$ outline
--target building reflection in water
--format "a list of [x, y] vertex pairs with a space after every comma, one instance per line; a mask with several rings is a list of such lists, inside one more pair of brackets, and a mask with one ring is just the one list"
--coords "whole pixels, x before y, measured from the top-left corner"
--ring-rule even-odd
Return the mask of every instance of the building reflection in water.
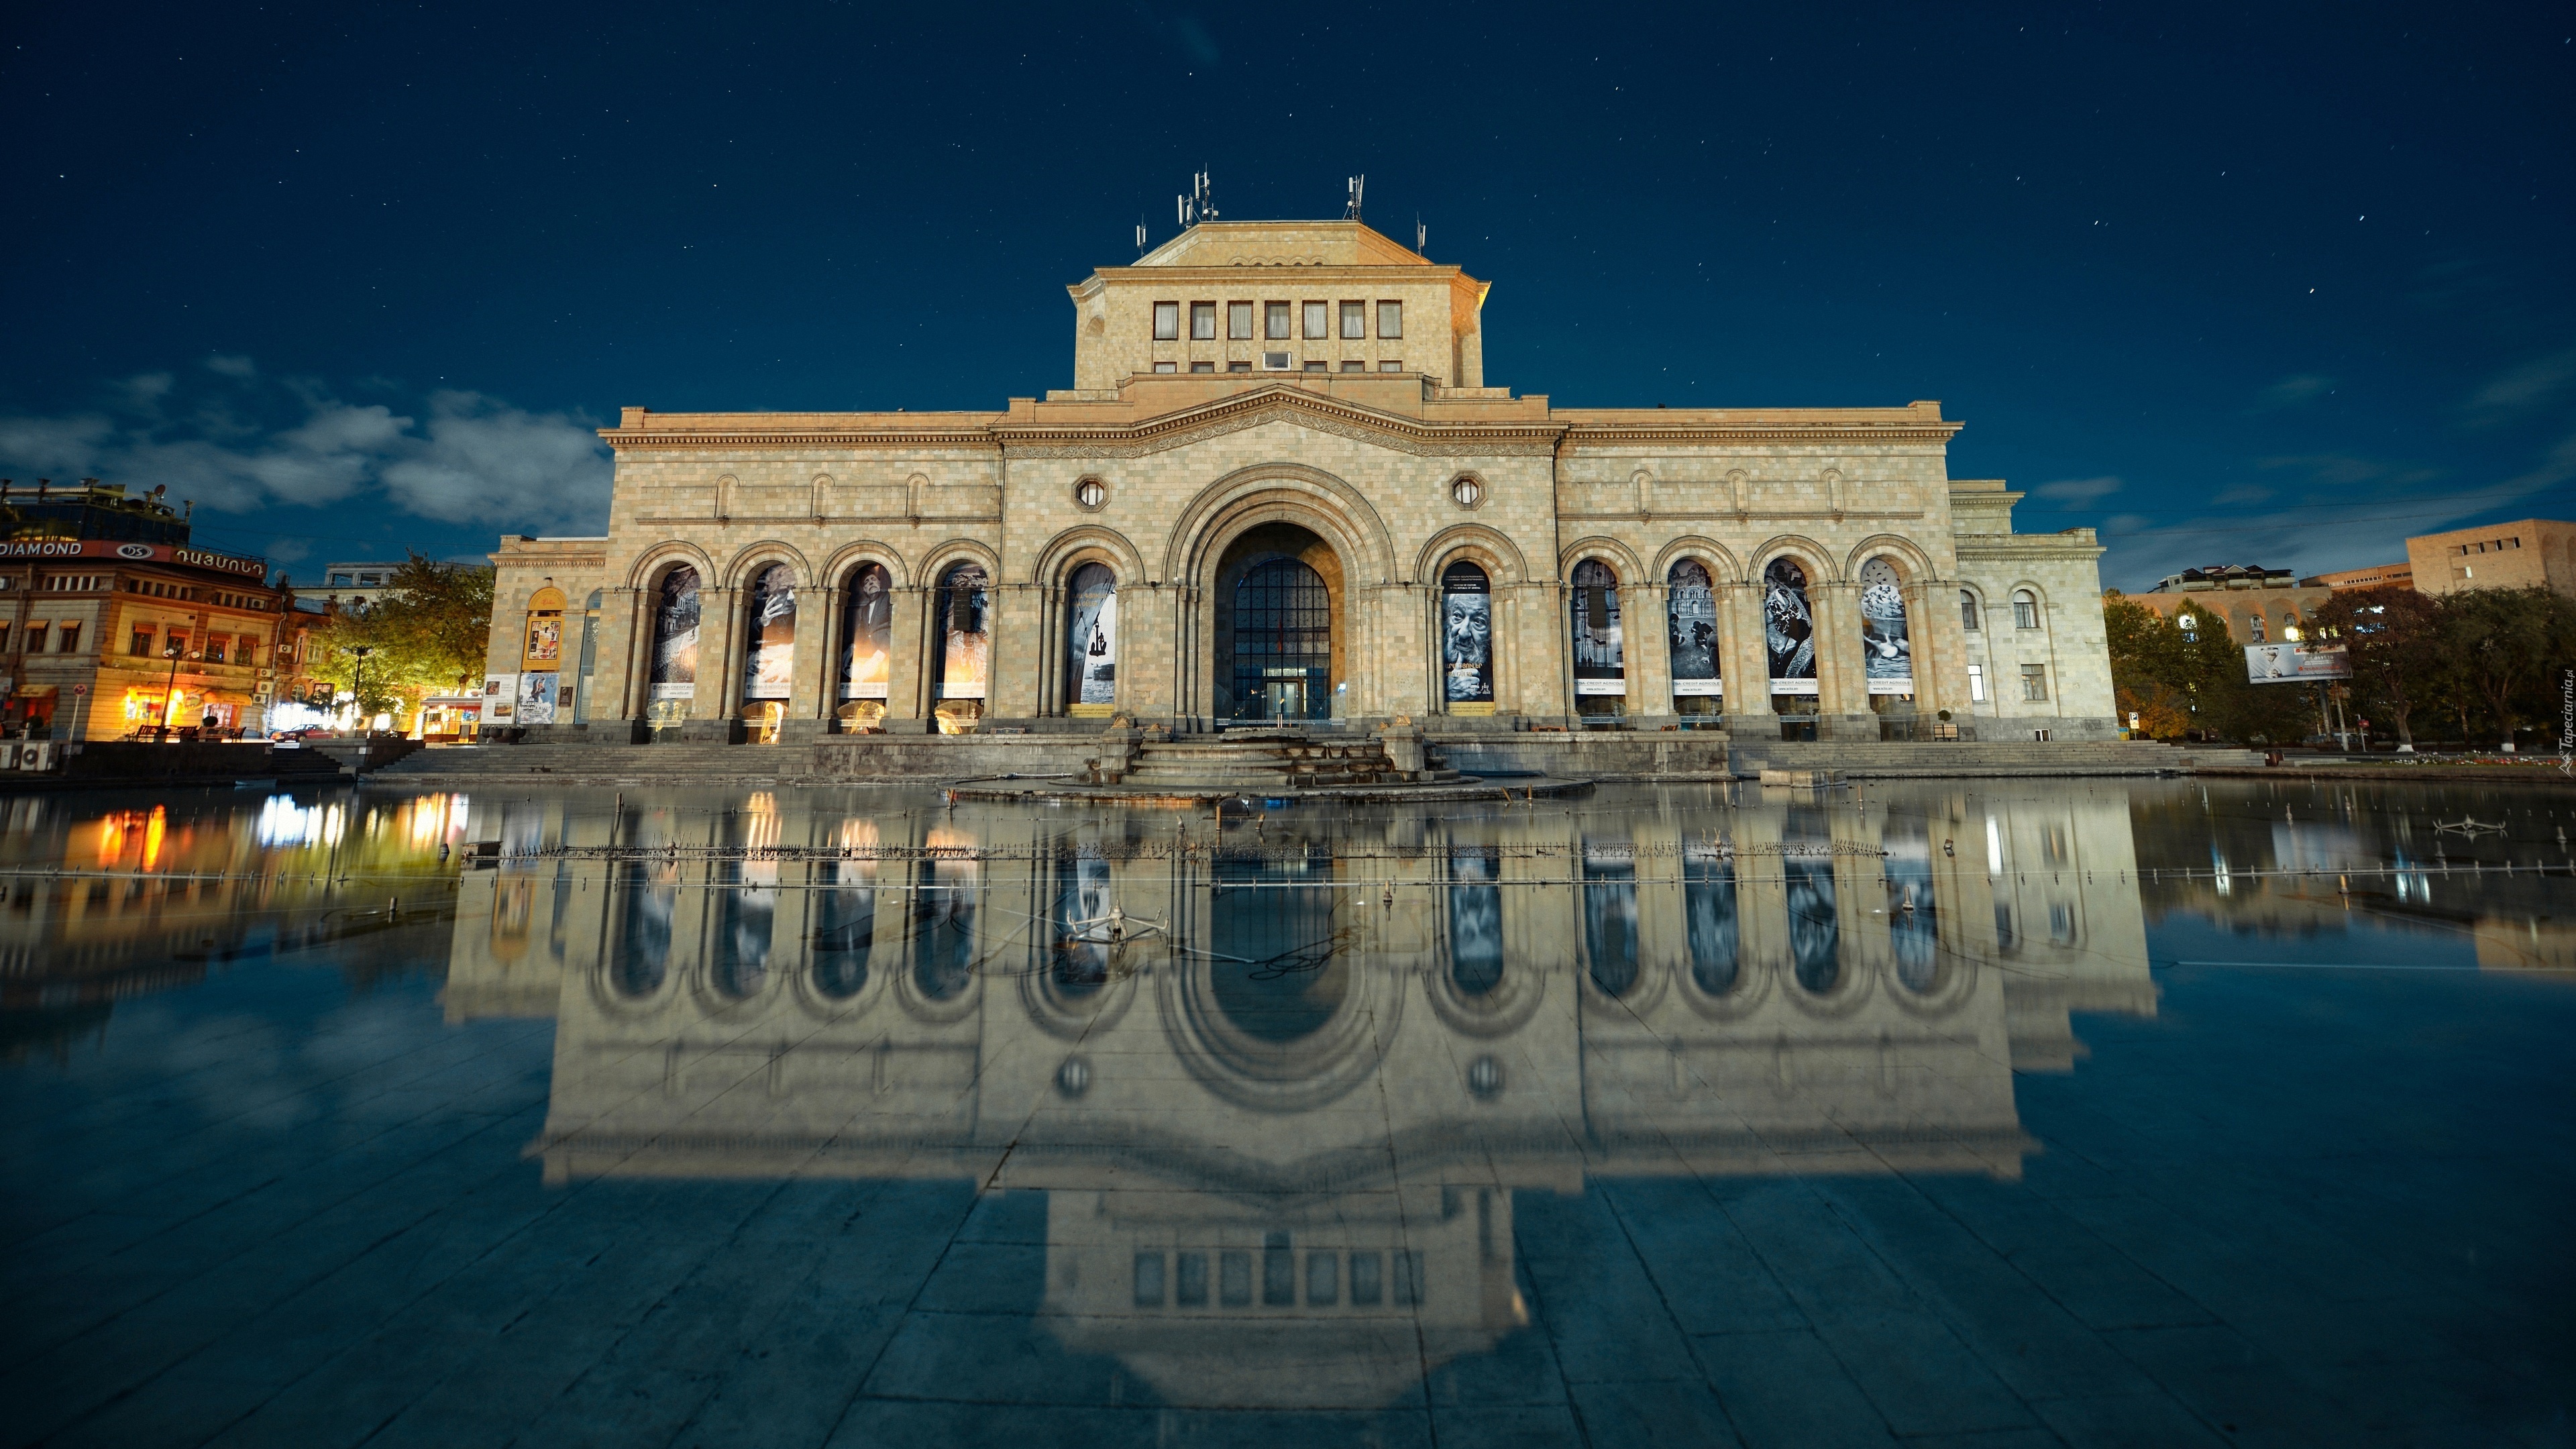
[[[450, 1016], [553, 1013], [559, 1025], [548, 1118], [539, 1146], [548, 1180], [685, 1176], [957, 1177], [1050, 1195], [1045, 1274], [1028, 1292], [1069, 1348], [1111, 1354], [1174, 1393], [1239, 1376], [1241, 1403], [1289, 1405], [1399, 1392], [1429, 1362], [1484, 1350], [1524, 1321], [1511, 1259], [1513, 1191], [1579, 1192], [1594, 1175], [1958, 1172], [2015, 1178], [2032, 1146], [2014, 1110], [2013, 1070], [2071, 1066], [2070, 1010], [2154, 1011], [2125, 789], [2068, 787], [2016, 801], [1930, 786], [1824, 799], [1771, 792], [1641, 794], [1629, 810], [1509, 810], [1442, 820], [1276, 812], [1211, 853], [1208, 820], [1009, 811], [864, 811], [761, 797], [734, 813], [625, 808], [612, 819], [543, 803], [511, 808], [501, 869], [466, 876], [447, 991]], [[1988, 868], [2029, 850], [2047, 872]]]

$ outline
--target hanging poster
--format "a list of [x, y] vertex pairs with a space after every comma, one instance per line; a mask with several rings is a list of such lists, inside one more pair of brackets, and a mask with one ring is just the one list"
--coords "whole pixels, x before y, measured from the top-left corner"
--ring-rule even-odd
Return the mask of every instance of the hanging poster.
[[979, 564], [963, 563], [950, 568], [942, 580], [938, 600], [940, 632], [943, 640], [940, 697], [944, 699], [985, 699], [989, 676], [990, 646], [988, 603], [988, 575]]
[[1483, 570], [1473, 563], [1461, 562], [1450, 564], [1441, 577], [1443, 653], [1447, 700], [1452, 704], [1492, 703], [1494, 696], [1492, 649], [1492, 598], [1489, 581]]
[[839, 681], [840, 699], [887, 699], [890, 676], [890, 648], [892, 636], [892, 589], [890, 572], [880, 564], [866, 564], [854, 575], [847, 606], [846, 641]]
[[1885, 556], [1872, 557], [1862, 565], [1859, 576], [1865, 670], [1868, 692], [1875, 695], [1909, 695], [1915, 692], [1907, 616], [1896, 569]]
[[[1766, 571], [1764, 605], [1768, 666], [1774, 693], [1815, 693], [1816, 655], [1813, 622], [1807, 595], [1808, 580], [1799, 565], [1789, 558], [1774, 559]], [[1805, 683], [1805, 689], [1793, 688], [1793, 682]]]
[[1625, 695], [1624, 654], [1616, 574], [1605, 564], [1588, 559], [1578, 564], [1573, 573], [1572, 624], [1576, 694], [1581, 695]]
[[562, 620], [560, 614], [536, 614], [529, 617], [525, 650], [523, 656], [525, 667], [532, 669], [556, 668], [560, 663], [562, 644]]
[[520, 676], [515, 673], [487, 675], [484, 682], [484, 707], [482, 711], [483, 720], [487, 724], [515, 722]]
[[785, 564], [773, 564], [762, 569], [754, 578], [749, 597], [747, 641], [744, 660], [743, 696], [746, 700], [785, 699], [792, 695], [794, 646], [796, 627], [796, 598], [793, 571]]
[[1704, 564], [1686, 559], [1675, 563], [1668, 576], [1668, 616], [1670, 661], [1674, 696], [1714, 696], [1723, 692], [1719, 677], [1715, 601], [1711, 578]]
[[700, 578], [695, 568], [683, 565], [665, 574], [655, 600], [654, 639], [650, 678], [651, 698], [658, 701], [687, 700], [694, 694], [700, 624]]
[[532, 671], [518, 675], [516, 723], [523, 725], [552, 724], [556, 719], [558, 673], [551, 671]]
[[1106, 711], [1115, 701], [1116, 631], [1117, 627], [1115, 580], [1111, 569], [1095, 562], [1075, 569], [1070, 582], [1067, 643], [1068, 651], [1068, 705]]

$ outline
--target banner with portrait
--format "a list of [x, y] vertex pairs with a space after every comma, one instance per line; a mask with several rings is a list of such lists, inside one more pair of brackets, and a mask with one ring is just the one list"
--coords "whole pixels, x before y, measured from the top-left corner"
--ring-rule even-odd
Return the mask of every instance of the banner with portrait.
[[1864, 562], [1859, 575], [1865, 671], [1868, 692], [1875, 695], [1909, 695], [1915, 692], [1908, 622], [1899, 579], [1891, 560], [1879, 555]]
[[1463, 560], [1447, 566], [1441, 578], [1442, 636], [1446, 700], [1451, 704], [1490, 704], [1494, 699], [1492, 600], [1490, 583], [1482, 568]]
[[[1775, 558], [1764, 574], [1764, 611], [1768, 667], [1774, 693], [1814, 692], [1817, 675], [1813, 617], [1808, 603], [1808, 580], [1802, 569], [1793, 559]], [[1807, 683], [1806, 690], [1780, 687], [1791, 680]]]
[[1105, 711], [1115, 701], [1117, 611], [1114, 573], [1104, 564], [1090, 563], [1075, 569], [1069, 584], [1067, 646], [1068, 651], [1067, 704]]
[[523, 725], [551, 724], [556, 722], [558, 673], [552, 671], [522, 672], [517, 678], [516, 723]]
[[846, 700], [887, 698], [891, 669], [892, 613], [893, 592], [890, 573], [884, 566], [874, 563], [863, 565], [852, 577], [845, 609], [845, 643], [839, 677], [839, 698]]
[[658, 701], [686, 700], [694, 696], [700, 628], [701, 580], [697, 570], [684, 564], [665, 574], [654, 598], [654, 624], [650, 679], [651, 698]]
[[1668, 575], [1668, 632], [1673, 694], [1677, 697], [1719, 695], [1722, 691], [1719, 675], [1715, 598], [1711, 576], [1703, 563], [1686, 558], [1674, 564]]
[[754, 578], [747, 607], [747, 636], [743, 672], [743, 698], [747, 700], [787, 699], [792, 696], [796, 617], [796, 594], [793, 571], [784, 563], [765, 566]]
[[984, 699], [988, 692], [991, 642], [989, 630], [989, 578], [980, 564], [961, 563], [950, 568], [942, 578], [937, 600], [942, 647], [939, 697], [943, 699]]
[[1572, 575], [1571, 627], [1577, 695], [1625, 695], [1624, 652], [1616, 574], [1603, 562], [1588, 559], [1577, 564]]

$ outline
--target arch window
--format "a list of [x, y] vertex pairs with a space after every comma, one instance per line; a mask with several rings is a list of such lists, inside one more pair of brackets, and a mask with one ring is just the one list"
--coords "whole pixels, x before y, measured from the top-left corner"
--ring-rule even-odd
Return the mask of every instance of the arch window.
[[1585, 945], [1588, 973], [1594, 986], [1612, 999], [1624, 998], [1635, 989], [1640, 979], [1636, 869], [1633, 847], [1623, 844], [1584, 843], [1583, 892]]
[[2250, 615], [2248, 622], [2250, 642], [2260, 644], [2269, 643], [2267, 621], [2260, 612]]
[[1667, 575], [1668, 646], [1675, 711], [1684, 715], [1717, 713], [1722, 690], [1713, 580], [1707, 567], [1696, 559], [1677, 560]]
[[981, 563], [961, 562], [950, 566], [941, 577], [935, 610], [939, 642], [938, 712], [943, 733], [966, 727], [982, 716], [989, 686], [991, 645], [989, 618], [989, 576]]
[[1447, 893], [1451, 981], [1462, 996], [1479, 997], [1489, 994], [1501, 983], [1505, 969], [1499, 851], [1490, 846], [1454, 847], [1449, 854], [1450, 880]]
[[891, 675], [893, 583], [891, 573], [883, 564], [863, 563], [849, 578], [844, 605], [841, 655], [837, 672], [838, 714], [848, 729], [865, 730], [875, 728], [884, 717]]
[[1819, 695], [1813, 618], [1808, 599], [1808, 577], [1794, 559], [1784, 557], [1773, 560], [1764, 571], [1764, 615], [1767, 662], [1773, 711], [1784, 716], [1813, 716], [1819, 707]]
[[1736, 882], [1731, 858], [1712, 843], [1685, 843], [1683, 861], [1686, 931], [1693, 982], [1709, 996], [1725, 996], [1734, 990], [1739, 978], [1740, 929], [1737, 914]]
[[1329, 589], [1316, 569], [1295, 558], [1274, 555], [1246, 571], [1236, 585], [1233, 600], [1235, 718], [1276, 719], [1329, 718], [1331, 710], [1332, 610]]
[[698, 645], [701, 631], [701, 576], [693, 566], [682, 564], [665, 573], [653, 596], [653, 642], [649, 676], [648, 720], [658, 729], [675, 725], [688, 717], [696, 682]]
[[1618, 715], [1624, 713], [1624, 653], [1616, 572], [1597, 559], [1585, 559], [1573, 569], [1570, 619], [1578, 713], [1589, 715]]
[[1444, 694], [1450, 714], [1491, 714], [1495, 697], [1492, 649], [1493, 624], [1491, 583], [1482, 567], [1464, 560], [1451, 563], [1442, 572], [1440, 583], [1442, 622]]
[[1859, 603], [1866, 684], [1872, 707], [1880, 712], [1910, 713], [1914, 696], [1913, 666], [1907, 611], [1895, 563], [1883, 554], [1864, 561], [1859, 572]]
[[1893, 820], [1881, 839], [1888, 852], [1882, 865], [1895, 978], [1900, 987], [1918, 995], [1930, 993], [1939, 982], [1942, 960], [1938, 947], [1937, 909], [1928, 825], [1919, 820]]
[[[1813, 995], [1829, 994], [1840, 981], [1840, 951], [1838, 901], [1832, 856], [1818, 852], [1784, 859], [1785, 888], [1792, 971], [1798, 985]], [[1830, 833], [1821, 815], [1795, 810], [1782, 838], [1812, 847], [1829, 847]]]
[[1068, 582], [1065, 703], [1069, 714], [1107, 716], [1115, 701], [1117, 618], [1115, 579], [1112, 570], [1102, 563], [1087, 563], [1074, 570]]
[[1974, 593], [1963, 588], [1959, 594], [1963, 630], [1969, 632], [1981, 632], [1981, 613], [1978, 601]]
[[2015, 628], [2020, 629], [2036, 629], [2040, 627], [2039, 605], [2034, 593], [2026, 588], [2015, 591], [2011, 597]]
[[815, 991], [829, 1002], [843, 1002], [855, 997], [868, 981], [874, 945], [877, 910], [877, 860], [858, 854], [879, 845], [879, 834], [873, 821], [849, 818], [840, 825], [837, 842], [847, 854], [818, 868], [821, 878], [833, 887], [815, 891], [811, 970]]
[[[980, 861], [951, 855], [923, 863], [911, 904], [913, 939], [911, 973], [915, 989], [930, 1003], [946, 1003], [964, 995], [972, 982], [976, 958], [975, 926], [980, 883]], [[928, 845], [973, 848], [974, 838], [952, 830], [932, 830]]]
[[784, 700], [792, 694], [796, 612], [796, 588], [792, 569], [782, 562], [761, 567], [753, 577], [746, 606], [746, 642], [743, 666], [743, 698], [747, 701]]

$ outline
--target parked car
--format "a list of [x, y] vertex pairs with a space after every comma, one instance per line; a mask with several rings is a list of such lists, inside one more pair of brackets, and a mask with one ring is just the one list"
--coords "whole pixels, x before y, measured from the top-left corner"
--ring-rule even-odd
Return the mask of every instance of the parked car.
[[273, 732], [271, 739], [277, 742], [298, 742], [336, 738], [338, 732], [326, 727], [308, 726]]

